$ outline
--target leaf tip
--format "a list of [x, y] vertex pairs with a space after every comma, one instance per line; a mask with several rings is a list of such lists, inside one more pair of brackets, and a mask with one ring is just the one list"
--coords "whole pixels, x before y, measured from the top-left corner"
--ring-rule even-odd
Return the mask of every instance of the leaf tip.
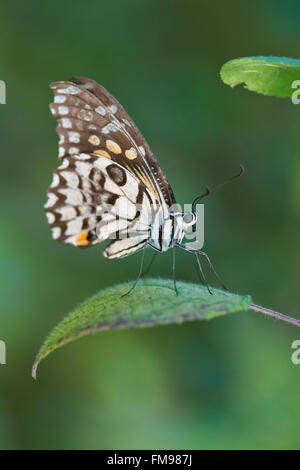
[[35, 380], [37, 380], [37, 373], [38, 363], [35, 362], [33, 365], [32, 370], [32, 378]]

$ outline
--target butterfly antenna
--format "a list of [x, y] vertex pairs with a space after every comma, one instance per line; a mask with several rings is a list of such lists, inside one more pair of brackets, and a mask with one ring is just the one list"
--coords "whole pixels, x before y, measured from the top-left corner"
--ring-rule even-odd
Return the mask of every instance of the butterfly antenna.
[[197, 265], [201, 274], [201, 276], [205, 284], [208, 291], [212, 296], [213, 294], [213, 293], [210, 288], [207, 281], [203, 271], [199, 256], [200, 255], [196, 252], [195, 254], [197, 262]]
[[193, 212], [194, 212], [196, 204], [201, 200], [206, 197], [213, 191], [218, 188], [242, 176], [245, 171], [244, 165], [240, 164], [240, 170], [238, 174], [234, 175], [221, 183], [220, 183], [216, 185], [211, 188], [208, 186], [205, 187], [205, 192], [201, 195], [195, 198], [195, 199], [192, 204], [192, 208]]
[[130, 287], [129, 291], [122, 295], [121, 298], [122, 298], [130, 294], [135, 288], [138, 282], [142, 276], [143, 274], [143, 268], [145, 252], [145, 246], [142, 250], [142, 256], [141, 261], [140, 268], [138, 276], [135, 281], [131, 288]]

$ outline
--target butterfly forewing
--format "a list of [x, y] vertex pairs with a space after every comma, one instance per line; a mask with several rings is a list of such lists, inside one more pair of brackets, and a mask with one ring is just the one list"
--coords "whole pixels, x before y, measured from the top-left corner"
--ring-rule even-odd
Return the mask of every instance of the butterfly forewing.
[[123, 166], [140, 179], [162, 205], [165, 204], [170, 207], [176, 202], [171, 188], [163, 172], [145, 140], [129, 116], [115, 98], [111, 95], [100, 85], [92, 80], [81, 77], [75, 77], [66, 82], [56, 82], [51, 84], [56, 99], [50, 106], [52, 113], [60, 119], [57, 131], [60, 136], [59, 153], [60, 157], [81, 152], [92, 152], [110, 158]]
[[171, 187], [147, 143], [131, 119], [120, 104], [103, 87], [92, 80], [76, 76], [68, 81], [51, 83], [51, 87], [54, 93], [54, 101], [50, 106], [52, 114], [58, 118], [59, 150], [59, 158], [63, 159], [62, 164], [54, 173], [53, 181], [48, 192], [48, 200], [45, 206], [53, 237], [59, 241], [81, 247], [89, 247], [107, 239], [113, 239], [104, 252], [105, 256], [111, 258], [126, 256], [142, 248], [148, 242], [152, 244], [152, 235], [157, 233], [157, 239], [153, 246], [162, 251], [172, 245], [171, 228], [169, 240], [163, 246], [161, 225], [163, 220], [169, 217], [168, 208], [176, 203]]

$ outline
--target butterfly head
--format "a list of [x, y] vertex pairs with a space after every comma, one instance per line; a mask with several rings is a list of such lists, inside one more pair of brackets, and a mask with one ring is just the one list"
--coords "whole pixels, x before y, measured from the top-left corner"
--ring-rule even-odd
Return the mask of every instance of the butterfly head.
[[195, 231], [196, 229], [197, 214], [193, 211], [188, 211], [183, 214], [183, 221], [182, 219], [183, 230], [184, 232], [188, 232], [190, 227], [192, 227], [192, 230]]

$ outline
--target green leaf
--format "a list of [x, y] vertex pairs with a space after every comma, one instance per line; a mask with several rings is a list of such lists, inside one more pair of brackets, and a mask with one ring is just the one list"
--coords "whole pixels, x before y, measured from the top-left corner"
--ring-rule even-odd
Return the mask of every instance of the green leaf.
[[234, 59], [229, 61], [223, 65], [220, 72], [221, 78], [224, 82], [232, 87], [243, 83], [249, 90], [266, 95], [278, 97], [286, 97], [291, 98], [291, 94], [295, 92], [295, 88], [299, 88], [300, 82], [291, 87], [296, 80], [300, 80], [300, 60], [282, 57], [275, 57], [256, 56]]
[[250, 305], [250, 296], [241, 296], [216, 289], [212, 289], [214, 295], [210, 295], [206, 287], [186, 282], [176, 282], [179, 293], [177, 297], [173, 287], [173, 281], [160, 279], [145, 279], [140, 281], [133, 293], [124, 297], [120, 297], [130, 289], [132, 282], [117, 285], [101, 291], [85, 301], [56, 326], [50, 333], [37, 356], [31, 373], [35, 379], [38, 363], [53, 351], [67, 343], [88, 334], [111, 329], [148, 327], [160, 324], [180, 323], [187, 321], [209, 319], [233, 312], [247, 310]]

